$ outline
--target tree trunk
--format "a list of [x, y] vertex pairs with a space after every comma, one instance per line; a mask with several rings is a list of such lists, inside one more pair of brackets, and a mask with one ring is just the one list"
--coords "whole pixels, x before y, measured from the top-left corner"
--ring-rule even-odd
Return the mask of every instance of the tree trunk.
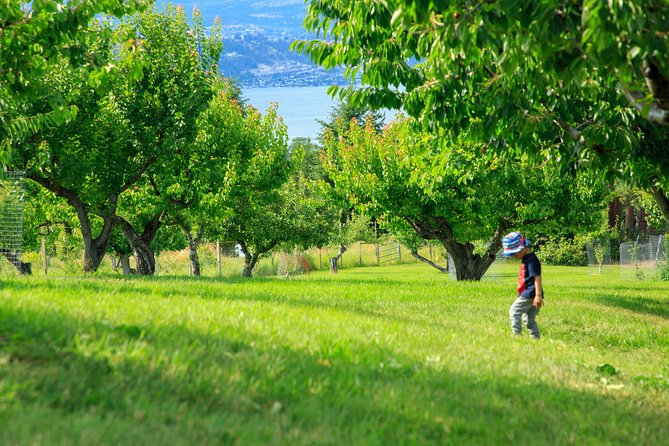
[[453, 260], [455, 267], [457, 280], [462, 281], [466, 280], [479, 281], [483, 276], [487, 270], [494, 261], [494, 257], [484, 256], [483, 257], [478, 254], [474, 254], [474, 245], [470, 243], [463, 244], [458, 242], [450, 241], [452, 242], [444, 242], [444, 246]]
[[112, 220], [113, 216], [109, 215], [105, 217], [103, 227], [98, 236], [93, 238], [88, 212], [81, 203], [81, 208], [77, 208], [77, 211], [82, 230], [83, 245], [84, 251], [84, 263], [83, 268], [84, 272], [95, 272], [101, 263], [106, 253], [111, 235], [113, 225]]
[[195, 240], [193, 242], [189, 242], [189, 259], [191, 264], [192, 274], [195, 276], [201, 276], [201, 272], [199, 259], [197, 249], [200, 242]]
[[119, 260], [122, 267], [123, 276], [124, 275], [129, 275], [133, 272], [132, 271], [130, 267], [129, 255], [125, 253], [123, 253], [122, 255], [121, 253]]
[[338, 274], [338, 263], [341, 258], [346, 251], [347, 247], [343, 245], [340, 245], [340, 249], [338, 255], [334, 256], [335, 257], [330, 258], [330, 272], [334, 274]]
[[202, 235], [203, 235], [202, 231], [198, 231], [194, 236], [191, 229], [184, 224], [179, 224], [182, 230], [187, 239], [189, 250], [189, 259], [191, 267], [192, 274], [195, 276], [201, 276], [201, 266], [199, 260], [199, 256], [197, 250], [201, 241]]
[[154, 216], [150, 222], [146, 226], [141, 236], [128, 221], [119, 216], [115, 216], [115, 222], [120, 228], [123, 234], [131, 246], [135, 254], [136, 260], [136, 273], [142, 275], [153, 275], [155, 272], [155, 256], [151, 247], [151, 243], [161, 225], [164, 212], [160, 212]]
[[474, 245], [468, 242], [463, 244], [451, 238], [442, 241], [445, 248], [452, 258], [455, 265], [456, 273], [456, 279], [459, 281], [469, 280], [474, 281], [479, 281], [495, 260], [497, 253], [501, 247], [502, 243], [501, 238], [504, 227], [499, 227], [493, 235], [483, 256], [474, 253]]
[[669, 225], [669, 199], [663, 189], [658, 187], [651, 187], [651, 191], [665, 220]]
[[267, 244], [258, 246], [255, 253], [251, 253], [250, 249], [246, 242], [242, 241], [237, 241], [238, 245], [240, 246], [241, 250], [244, 255], [244, 267], [241, 274], [245, 277], [251, 277], [252, 275], [253, 269], [264, 254], [269, 252], [273, 248], [275, 247], [278, 242], [274, 240], [271, 241], [267, 242]]
[[480, 280], [488, 269], [496, 259], [496, 255], [502, 245], [501, 237], [504, 231], [510, 227], [509, 223], [505, 221], [501, 222], [493, 235], [483, 256], [474, 253], [474, 245], [470, 243], [461, 243], [456, 240], [454, 232], [450, 224], [443, 217], [437, 217], [424, 221], [408, 218], [404, 218], [420, 237], [427, 240], [439, 240], [453, 260], [456, 271], [456, 277], [458, 281], [469, 280]]
[[89, 211], [77, 193], [64, 187], [49, 179], [37, 175], [31, 171], [27, 177], [36, 182], [59, 197], [65, 198], [70, 205], [76, 210], [78, 219], [80, 223], [83, 241], [84, 257], [84, 263], [83, 268], [84, 272], [95, 272], [98, 268], [107, 250], [113, 227], [113, 218], [116, 211], [118, 196], [113, 194], [108, 197], [109, 205], [105, 215], [100, 217], [103, 219], [103, 226], [97, 237], [93, 237]]
[[155, 274], [155, 256], [149, 244], [140, 238], [133, 246], [133, 248], [136, 260], [136, 270], [137, 274], [149, 276]]
[[252, 277], [252, 272], [258, 260], [256, 256], [247, 256], [249, 257], [245, 257], [244, 267], [242, 272], [242, 276], [245, 277]]
[[83, 242], [84, 256], [84, 263], [83, 268], [84, 272], [95, 272], [101, 263], [106, 253], [113, 228], [113, 215], [115, 211], [115, 198], [108, 215], [103, 217], [103, 227], [97, 237], [93, 237], [89, 211], [78, 196], [67, 197], [69, 203], [76, 209], [81, 228]]
[[427, 264], [437, 269], [441, 272], [444, 273], [448, 273], [448, 269], [447, 267], [443, 267], [426, 258], [422, 256], [415, 250], [411, 250], [411, 252], [412, 256], [418, 260]]
[[132, 270], [130, 266], [129, 254], [122, 252], [117, 251], [117, 255], [119, 256], [117, 261], [113, 256], [111, 256], [112, 266], [115, 272], [121, 266], [123, 275], [128, 275], [132, 274]]

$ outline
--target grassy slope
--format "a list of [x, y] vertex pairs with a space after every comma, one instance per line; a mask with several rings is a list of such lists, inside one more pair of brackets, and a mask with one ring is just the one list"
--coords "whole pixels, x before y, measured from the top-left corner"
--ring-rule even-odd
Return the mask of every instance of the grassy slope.
[[0, 290], [0, 444], [38, 445], [195, 444], [522, 444], [663, 444], [669, 436], [669, 295], [667, 283], [620, 281], [617, 272], [593, 277], [587, 269], [545, 268], [547, 303], [538, 320], [544, 338], [538, 342], [510, 336], [506, 314], [513, 295], [515, 265], [499, 271], [496, 279], [477, 283], [457, 283], [419, 264], [392, 267], [343, 270], [339, 275], [314, 274], [289, 280], [255, 279], [250, 281], [176, 278], [124, 279], [105, 277], [58, 279], [17, 278], [4, 281]]

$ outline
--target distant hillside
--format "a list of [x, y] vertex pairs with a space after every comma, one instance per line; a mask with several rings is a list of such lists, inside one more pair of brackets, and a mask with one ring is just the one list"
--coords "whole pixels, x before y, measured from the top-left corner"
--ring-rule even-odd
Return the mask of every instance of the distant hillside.
[[286, 33], [296, 36], [303, 34], [302, 21], [306, 12], [306, 6], [303, 0], [267, 0], [263, 1], [253, 0], [197, 0], [189, 2], [173, 2], [183, 5], [186, 11], [190, 12], [195, 5], [203, 15], [204, 24], [212, 23], [217, 15], [225, 27], [235, 27], [250, 25], [261, 28], [269, 32]]
[[224, 49], [220, 64], [221, 70], [224, 75], [238, 80], [241, 86], [249, 87], [322, 85], [341, 84], [344, 80], [341, 71], [327, 72], [323, 69], [312, 64], [308, 57], [298, 55], [288, 49], [293, 40], [309, 37], [301, 25], [307, 9], [303, 0], [267, 0], [263, 1], [251, 0], [196, 0], [191, 2], [180, 2], [189, 15], [195, 6], [200, 10], [205, 26], [213, 24], [216, 17], [219, 17], [223, 26], [223, 37]]

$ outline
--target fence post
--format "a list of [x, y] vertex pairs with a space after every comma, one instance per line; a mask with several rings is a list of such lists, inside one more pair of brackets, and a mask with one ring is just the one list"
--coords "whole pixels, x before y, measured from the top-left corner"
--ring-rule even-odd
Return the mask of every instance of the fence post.
[[430, 260], [433, 260], [432, 246], [430, 243], [429, 248]]
[[400, 241], [395, 242], [397, 243], [398, 255], [398, 260], [400, 264], [401, 262], [401, 246], [399, 242]]
[[272, 274], [273, 277], [275, 274], [275, 262], [274, 255], [272, 252], [271, 256], [271, 260]]
[[46, 251], [46, 241], [44, 236], [43, 235], [41, 242], [41, 251], [43, 266], [43, 270], [46, 277], [48, 270]]
[[376, 243], [376, 251], [377, 261], [377, 265], [380, 265], [380, 249], [378, 241]]
[[359, 266], [362, 266], [362, 247], [361, 249], [362, 244], [361, 241], [358, 241], [359, 260]]
[[218, 239], [216, 242], [217, 257], [218, 277], [221, 278], [222, 276], [222, 272], [221, 255], [220, 242]]
[[323, 247], [319, 248], [319, 271], [322, 270], [322, 251]]

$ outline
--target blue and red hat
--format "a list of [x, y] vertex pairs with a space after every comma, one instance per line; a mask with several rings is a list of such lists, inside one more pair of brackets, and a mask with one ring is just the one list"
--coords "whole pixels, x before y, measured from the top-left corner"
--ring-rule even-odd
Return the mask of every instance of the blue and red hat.
[[504, 250], [504, 256], [511, 256], [519, 252], [526, 247], [530, 245], [530, 243], [520, 232], [514, 231], [504, 236], [502, 241]]

